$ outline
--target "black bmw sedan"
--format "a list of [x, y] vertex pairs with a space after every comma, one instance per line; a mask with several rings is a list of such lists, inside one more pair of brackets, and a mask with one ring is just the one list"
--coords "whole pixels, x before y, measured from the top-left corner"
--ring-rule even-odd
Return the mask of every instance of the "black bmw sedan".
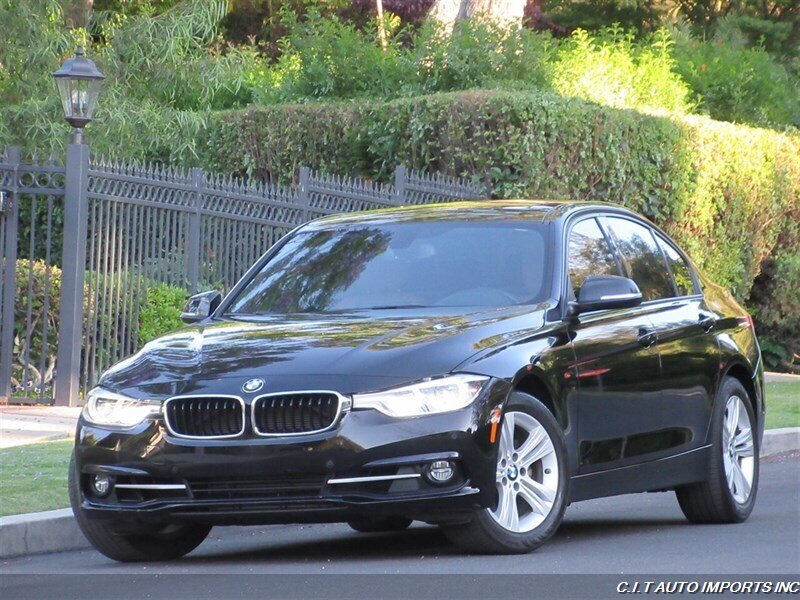
[[668, 236], [641, 217], [613, 205], [569, 202], [489, 201], [400, 208], [328, 217], [297, 228], [265, 254], [223, 300], [216, 291], [192, 297], [182, 318], [190, 325], [157, 340], [107, 371], [90, 394], [78, 425], [69, 485], [72, 506], [82, 531], [101, 553], [120, 561], [162, 560], [182, 556], [200, 544], [214, 525], [320, 522], [346, 522], [361, 532], [400, 530], [417, 520], [440, 525], [453, 542], [472, 552], [513, 553], [532, 551], [556, 532], [568, 503], [615, 494], [674, 490], [686, 518], [697, 523], [728, 523], [746, 520], [754, 505], [759, 473], [758, 452], [764, 424], [763, 370], [752, 320], [730, 295], [703, 276]]

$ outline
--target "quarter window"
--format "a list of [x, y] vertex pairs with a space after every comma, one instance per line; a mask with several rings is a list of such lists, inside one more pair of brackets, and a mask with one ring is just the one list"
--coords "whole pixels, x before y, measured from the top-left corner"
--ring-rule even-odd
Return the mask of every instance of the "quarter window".
[[694, 283], [689, 266], [685, 260], [671, 244], [659, 236], [657, 236], [658, 243], [663, 251], [671, 271], [676, 288], [679, 296], [691, 295], [695, 293]]
[[587, 219], [576, 224], [571, 230], [569, 244], [569, 274], [573, 291], [576, 297], [581, 286], [589, 275], [622, 275], [609, 245], [604, 235], [595, 219]]
[[671, 277], [662, 254], [650, 229], [644, 226], [627, 219], [607, 217], [603, 221], [607, 226], [618, 249], [625, 275], [636, 282], [641, 292], [644, 301], [673, 297], [675, 293]]

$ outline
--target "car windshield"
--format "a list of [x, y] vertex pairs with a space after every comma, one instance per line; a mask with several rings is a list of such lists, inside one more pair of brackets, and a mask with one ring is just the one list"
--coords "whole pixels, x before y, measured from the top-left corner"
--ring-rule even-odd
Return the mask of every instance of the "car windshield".
[[542, 300], [546, 293], [547, 231], [545, 224], [531, 222], [469, 221], [443, 221], [367, 222], [298, 232], [290, 238], [237, 295], [229, 306], [228, 314], [249, 315], [300, 313], [322, 313], [377, 309], [448, 307], [498, 307], [532, 303]]

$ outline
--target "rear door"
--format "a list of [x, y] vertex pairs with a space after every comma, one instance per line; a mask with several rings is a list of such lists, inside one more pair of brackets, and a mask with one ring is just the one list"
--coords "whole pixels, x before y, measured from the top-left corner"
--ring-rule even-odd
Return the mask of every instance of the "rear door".
[[[629, 309], [597, 311], [581, 314], [578, 320], [569, 325], [577, 362], [564, 374], [568, 382], [577, 387], [579, 458], [578, 473], [582, 474], [620, 466], [626, 462], [626, 449], [630, 440], [657, 427], [662, 387], [658, 353], [653, 344], [653, 325], [647, 314], [650, 309], [645, 306]], [[601, 228], [597, 219], [593, 217], [578, 222], [572, 226], [568, 240], [568, 258], [569, 294], [576, 295], [588, 275], [623, 275], [622, 265], [614, 253], [608, 237]]]
[[658, 340], [658, 346], [665, 382], [664, 392], [666, 403], [684, 410], [684, 425], [691, 433], [689, 448], [699, 447], [705, 442], [719, 370], [719, 350], [715, 335], [715, 328], [718, 315], [707, 307], [688, 261], [673, 244], [656, 232], [656, 239], [663, 253], [674, 282], [676, 298], [663, 307], [654, 318]]
[[661, 367], [661, 396], [648, 424], [636, 438], [627, 441], [626, 455], [652, 458], [689, 450], [703, 444], [709, 419], [718, 352], [714, 338], [708, 333], [713, 327], [714, 316], [703, 309], [703, 298], [697, 292], [693, 275], [685, 259], [672, 244], [644, 223], [620, 216], [609, 216], [602, 219], [602, 223], [611, 237], [619, 255], [624, 273], [638, 284], [643, 294], [643, 301], [655, 332], [657, 349]]

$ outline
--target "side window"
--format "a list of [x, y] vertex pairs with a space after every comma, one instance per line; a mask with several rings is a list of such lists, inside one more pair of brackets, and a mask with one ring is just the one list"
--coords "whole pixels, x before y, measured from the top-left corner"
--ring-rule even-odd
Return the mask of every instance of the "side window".
[[644, 301], [675, 297], [675, 292], [670, 274], [665, 263], [664, 258], [649, 228], [627, 219], [612, 217], [606, 217], [603, 221], [609, 229], [621, 256], [625, 276], [633, 279], [641, 290]]
[[577, 223], [570, 232], [569, 247], [569, 264], [568, 269], [572, 287], [575, 295], [589, 275], [621, 275], [619, 268], [612, 252], [596, 220], [591, 218]]
[[657, 235], [659, 245], [663, 251], [669, 265], [677, 290], [679, 296], [691, 295], [695, 293], [695, 289], [693, 280], [690, 269], [685, 260], [671, 244]]

